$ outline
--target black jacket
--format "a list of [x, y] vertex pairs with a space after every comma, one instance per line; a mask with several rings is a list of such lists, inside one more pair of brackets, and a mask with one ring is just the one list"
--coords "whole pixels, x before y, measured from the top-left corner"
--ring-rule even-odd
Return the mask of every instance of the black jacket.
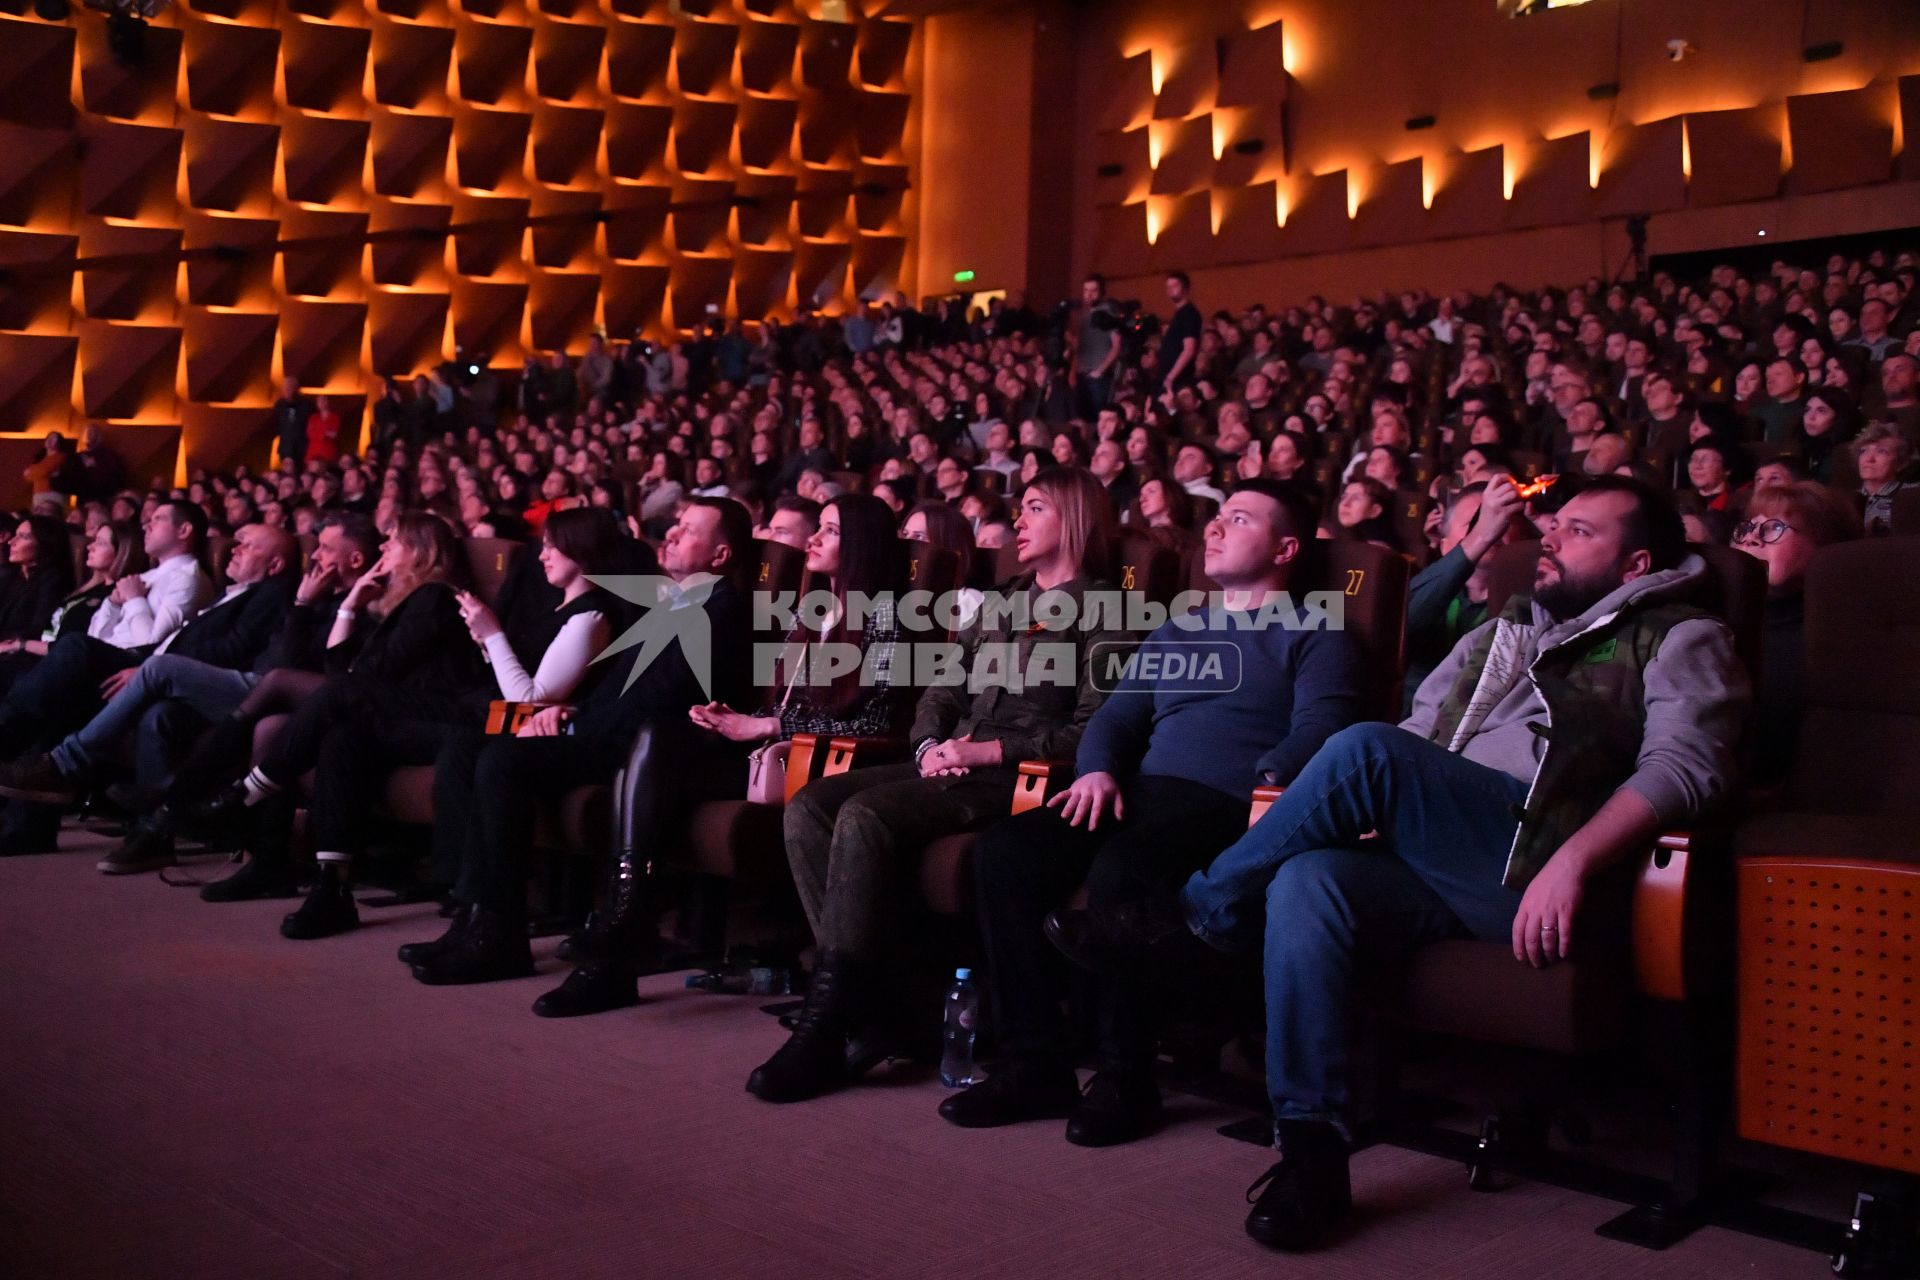
[[394, 611], [376, 621], [364, 616], [356, 621], [356, 631], [343, 643], [326, 650], [323, 668], [328, 675], [344, 674], [402, 683], [429, 693], [464, 693], [486, 680], [485, 664], [461, 617], [452, 587], [435, 581], [416, 588]]
[[30, 578], [10, 569], [0, 583], [0, 639], [38, 640], [46, 630], [55, 611], [73, 588], [72, 580], [44, 570], [37, 572]]
[[[643, 724], [665, 715], [684, 717], [690, 706], [708, 701], [676, 638], [652, 660], [629, 690], [627, 680], [644, 646], [637, 645], [621, 653], [611, 664], [613, 669], [595, 681], [575, 717], [575, 735], [614, 757], [624, 755]], [[752, 704], [751, 619], [747, 596], [723, 581], [717, 584], [702, 607], [707, 614], [712, 647], [711, 698], [738, 707]]]
[[290, 609], [294, 588], [292, 577], [284, 575], [256, 583], [238, 595], [217, 603], [186, 621], [166, 649], [167, 654], [194, 659], [221, 668], [248, 670], [267, 647]]

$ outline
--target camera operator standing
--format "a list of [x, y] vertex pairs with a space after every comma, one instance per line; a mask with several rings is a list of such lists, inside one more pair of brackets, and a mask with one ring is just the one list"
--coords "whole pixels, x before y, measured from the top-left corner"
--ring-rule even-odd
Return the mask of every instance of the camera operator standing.
[[1107, 296], [1105, 276], [1095, 273], [1087, 276], [1082, 285], [1082, 314], [1072, 331], [1074, 338], [1071, 366], [1077, 411], [1081, 417], [1091, 421], [1112, 399], [1115, 366], [1119, 359], [1122, 345], [1119, 330], [1122, 320], [1121, 312]]

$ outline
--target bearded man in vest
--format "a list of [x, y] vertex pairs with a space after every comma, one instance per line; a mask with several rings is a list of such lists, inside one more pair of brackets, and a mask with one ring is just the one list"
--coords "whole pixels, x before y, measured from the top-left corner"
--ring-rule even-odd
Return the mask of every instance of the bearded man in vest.
[[1175, 959], [1197, 939], [1220, 951], [1247, 951], [1264, 936], [1268, 1084], [1281, 1156], [1246, 1222], [1248, 1234], [1275, 1247], [1303, 1250], [1325, 1242], [1351, 1210], [1346, 1141], [1355, 974], [1361, 961], [1453, 937], [1510, 941], [1516, 961], [1545, 968], [1593, 942], [1576, 937], [1582, 903], [1603, 891], [1595, 881], [1606, 868], [1645, 850], [1661, 831], [1687, 824], [1731, 791], [1750, 692], [1727, 626], [1692, 603], [1709, 577], [1704, 560], [1687, 551], [1680, 519], [1667, 499], [1636, 480], [1608, 476], [1567, 502], [1542, 540], [1533, 593], [1466, 635], [1418, 689], [1411, 716], [1398, 726], [1364, 723], [1333, 735], [1258, 823], [1187, 883], [1174, 904], [1087, 922], [1107, 950]]

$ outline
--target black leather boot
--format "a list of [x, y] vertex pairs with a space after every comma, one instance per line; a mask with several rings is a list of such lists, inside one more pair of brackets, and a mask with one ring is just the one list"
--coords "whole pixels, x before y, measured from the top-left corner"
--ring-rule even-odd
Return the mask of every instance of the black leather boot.
[[440, 936], [432, 940], [403, 944], [397, 950], [398, 959], [404, 964], [413, 965], [445, 951], [455, 945], [465, 933], [469, 923], [472, 907], [463, 903], [452, 917], [448, 929]]
[[359, 927], [359, 918], [344, 863], [330, 861], [320, 863], [316, 881], [301, 906], [283, 919], [280, 930], [283, 937], [293, 940], [313, 940], [343, 933]]
[[535, 972], [524, 920], [518, 913], [512, 915], [475, 904], [469, 911], [466, 929], [454, 945], [412, 966], [413, 977], [426, 985], [467, 985], [529, 976]]
[[638, 1004], [637, 980], [642, 961], [651, 958], [659, 943], [649, 911], [648, 866], [636, 850], [622, 850], [611, 868], [606, 904], [593, 914], [583, 938], [570, 949], [578, 959], [576, 968], [557, 988], [538, 999], [532, 1009], [537, 1016], [552, 1018], [587, 1016]]
[[864, 1024], [862, 961], [839, 951], [823, 951], [813, 975], [810, 989], [787, 1042], [773, 1056], [753, 1071], [746, 1085], [747, 1091], [768, 1102], [781, 1103], [803, 1101], [840, 1088], [851, 1079], [847, 1057], [849, 1028]]
[[[1244, 1224], [1248, 1235], [1265, 1245], [1288, 1251], [1308, 1251], [1327, 1243], [1352, 1211], [1347, 1142], [1332, 1124], [1318, 1121], [1279, 1121], [1276, 1130], [1283, 1158], [1249, 1188], [1247, 1198], [1255, 1203]], [[1253, 1193], [1265, 1183], [1256, 1200]]]

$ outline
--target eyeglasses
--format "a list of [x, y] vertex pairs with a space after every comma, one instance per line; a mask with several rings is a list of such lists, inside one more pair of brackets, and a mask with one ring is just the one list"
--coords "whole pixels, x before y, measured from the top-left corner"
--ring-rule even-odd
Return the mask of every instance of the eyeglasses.
[[1762, 545], [1769, 545], [1777, 542], [1795, 529], [1787, 521], [1777, 519], [1745, 520], [1736, 525], [1731, 538], [1736, 543], [1753, 540]]

